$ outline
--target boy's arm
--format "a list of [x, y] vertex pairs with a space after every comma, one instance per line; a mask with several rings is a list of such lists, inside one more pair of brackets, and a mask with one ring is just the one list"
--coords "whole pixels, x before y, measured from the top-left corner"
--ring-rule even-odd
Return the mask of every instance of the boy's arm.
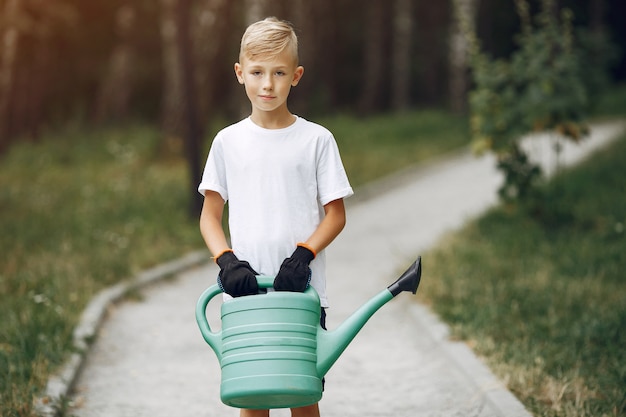
[[317, 254], [327, 247], [339, 234], [343, 229], [346, 223], [346, 219], [345, 208], [343, 199], [338, 199], [327, 203], [324, 207], [325, 213], [325, 217], [311, 236], [304, 243], [312, 249]]
[[284, 260], [274, 281], [274, 288], [278, 291], [304, 291], [309, 284], [311, 276], [310, 262], [315, 258], [316, 254], [328, 246], [337, 236], [341, 232], [345, 225], [345, 211], [343, 199], [339, 199], [326, 204], [324, 208], [326, 214], [324, 218], [312, 235], [305, 242], [298, 244], [293, 254], [288, 258]]
[[234, 297], [249, 295], [258, 293], [258, 286], [256, 278], [257, 273], [250, 267], [249, 263], [238, 259], [229, 247], [222, 225], [222, 218], [224, 206], [224, 202], [219, 193], [211, 191], [206, 191], [204, 202], [200, 218], [200, 227], [201, 233], [209, 250], [213, 255], [217, 264], [220, 268], [220, 272], [218, 276], [218, 282], [223, 291]]
[[200, 230], [204, 240], [210, 252], [216, 257], [230, 249], [222, 225], [222, 219], [224, 207], [224, 201], [219, 193], [212, 191], [206, 191], [200, 219]]

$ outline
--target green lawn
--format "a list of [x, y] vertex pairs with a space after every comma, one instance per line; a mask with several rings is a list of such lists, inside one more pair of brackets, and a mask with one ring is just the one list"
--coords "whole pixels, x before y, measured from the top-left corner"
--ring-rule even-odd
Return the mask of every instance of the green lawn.
[[[21, 143], [0, 158], [0, 318], [0, 417], [31, 416], [33, 398], [44, 386], [50, 373], [63, 363], [71, 349], [71, 334], [85, 305], [102, 288], [131, 277], [139, 271], [203, 247], [196, 220], [187, 216], [188, 200], [193, 190], [188, 189], [185, 163], [178, 151], [181, 147], [175, 142], [162, 143], [159, 133], [152, 127], [136, 126], [122, 129], [71, 129], [45, 137], [39, 144]], [[319, 121], [335, 132], [350, 180], [355, 187], [385, 174], [468, 144], [467, 127], [465, 119], [434, 111], [377, 117], [363, 120], [346, 117], [329, 118]]]
[[423, 256], [427, 261], [427, 279], [421, 289], [421, 300], [428, 303], [452, 327], [454, 336], [467, 342], [536, 416], [626, 416], [626, 163], [626, 135], [617, 143], [580, 167], [563, 174], [543, 190], [543, 197], [523, 207], [501, 206], [444, 240], [436, 250]]

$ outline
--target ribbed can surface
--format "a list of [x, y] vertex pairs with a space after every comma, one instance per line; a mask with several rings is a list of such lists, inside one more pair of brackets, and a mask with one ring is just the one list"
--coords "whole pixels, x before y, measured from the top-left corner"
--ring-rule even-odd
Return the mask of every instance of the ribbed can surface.
[[320, 317], [320, 307], [319, 300], [307, 294], [286, 292], [271, 292], [264, 295], [241, 297], [225, 302], [222, 306], [222, 366], [221, 398], [224, 403], [234, 407], [255, 409], [300, 407], [318, 402], [322, 395], [322, 386], [321, 377], [317, 375], [317, 335]]

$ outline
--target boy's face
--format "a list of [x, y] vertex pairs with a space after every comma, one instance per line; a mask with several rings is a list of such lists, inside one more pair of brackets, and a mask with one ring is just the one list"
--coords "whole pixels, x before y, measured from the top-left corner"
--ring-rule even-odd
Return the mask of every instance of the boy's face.
[[301, 66], [297, 66], [293, 55], [288, 51], [284, 51], [275, 57], [266, 59], [260, 58], [251, 59], [243, 58], [241, 63], [235, 63], [235, 72], [239, 83], [245, 86], [246, 93], [252, 105], [253, 112], [270, 112], [286, 110], [286, 103], [291, 87], [298, 84], [305, 69]]

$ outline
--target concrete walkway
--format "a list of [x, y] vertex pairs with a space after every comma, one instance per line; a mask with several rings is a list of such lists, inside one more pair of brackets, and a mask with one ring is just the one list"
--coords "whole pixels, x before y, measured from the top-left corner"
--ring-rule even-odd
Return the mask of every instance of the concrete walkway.
[[[124, 301], [111, 306], [79, 374], [67, 371], [54, 383], [72, 387], [68, 415], [83, 417], [185, 417], [237, 416], [239, 412], [220, 403], [219, 396], [220, 369], [212, 350], [203, 341], [194, 319], [195, 303], [204, 289], [215, 282], [217, 268], [211, 261], [175, 274], [172, 278], [143, 289], [143, 301]], [[464, 343], [449, 341], [448, 328], [410, 294], [403, 293], [378, 311], [354, 340], [327, 375], [326, 391], [319, 406], [324, 417], [373, 416], [530, 416], [523, 406], [491, 373]], [[348, 202], [348, 223], [344, 231], [328, 250], [328, 267], [330, 303], [328, 326], [333, 329], [365, 301], [391, 283], [418, 256], [434, 245], [443, 234], [458, 228], [497, 202], [496, 191], [501, 180], [492, 157], [477, 158], [464, 151], [365, 188]], [[575, 163], [595, 149], [605, 145], [624, 130], [624, 125], [613, 123], [593, 127], [591, 139], [577, 146], [566, 145], [562, 155], [563, 165]], [[532, 151], [538, 160], [550, 155], [549, 141], [533, 140]], [[212, 327], [219, 328], [219, 301], [211, 301], [207, 313]], [[431, 278], [428, 259], [423, 257], [422, 286], [427, 286]], [[272, 416], [289, 416], [288, 410], [275, 410]], [[103, 297], [99, 304], [106, 304], [111, 297]]]

